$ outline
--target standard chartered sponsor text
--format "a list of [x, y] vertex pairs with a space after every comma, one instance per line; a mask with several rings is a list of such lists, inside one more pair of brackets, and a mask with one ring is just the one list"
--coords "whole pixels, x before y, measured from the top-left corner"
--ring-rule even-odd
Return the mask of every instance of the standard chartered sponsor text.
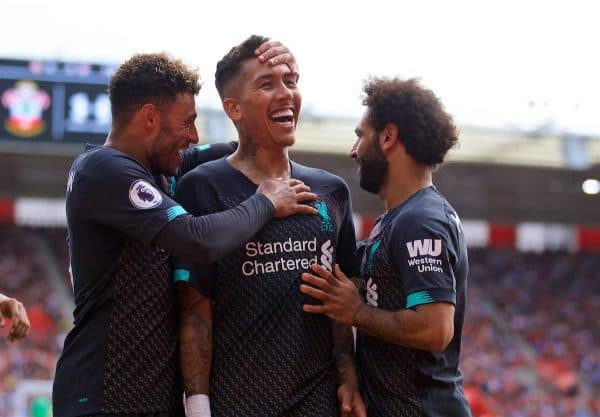
[[261, 262], [257, 261], [245, 261], [242, 265], [242, 273], [246, 276], [250, 276], [259, 274], [272, 273], [283, 271], [297, 270], [309, 268], [310, 264], [317, 262], [317, 255], [312, 258], [290, 259], [281, 258], [274, 261]]
[[260, 242], [250, 241], [246, 243], [246, 255], [249, 257], [254, 257], [258, 255], [297, 252], [310, 251], [315, 252], [317, 247], [317, 239], [315, 238], [308, 240], [293, 240], [289, 237], [286, 241], [266, 242]]
[[312, 263], [318, 262], [318, 257], [316, 253], [317, 247], [317, 239], [315, 238], [308, 240], [293, 240], [289, 237], [286, 241], [264, 242], [251, 241], [246, 243], [245, 248], [247, 257], [252, 258], [262, 255], [284, 254], [291, 254], [297, 252], [311, 252], [316, 254], [313, 257], [288, 259], [281, 257], [279, 259], [266, 261], [250, 260], [243, 262], [242, 267], [242, 274], [245, 276], [251, 276], [259, 274], [274, 273], [282, 271], [286, 271], [308, 269]]

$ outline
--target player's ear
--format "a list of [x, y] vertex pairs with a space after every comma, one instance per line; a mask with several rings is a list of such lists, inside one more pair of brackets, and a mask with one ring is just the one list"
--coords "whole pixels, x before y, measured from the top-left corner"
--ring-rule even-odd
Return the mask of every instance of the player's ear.
[[238, 99], [228, 97], [223, 100], [222, 104], [225, 112], [232, 121], [239, 121], [242, 117], [240, 105]]
[[160, 112], [158, 108], [154, 104], [150, 103], [145, 103], [142, 107], [139, 111], [140, 111], [142, 120], [145, 127], [149, 129], [153, 129], [159, 126], [160, 120]]
[[392, 123], [388, 123], [381, 132], [379, 137], [381, 149], [384, 151], [392, 148], [398, 144], [398, 129], [396, 125]]

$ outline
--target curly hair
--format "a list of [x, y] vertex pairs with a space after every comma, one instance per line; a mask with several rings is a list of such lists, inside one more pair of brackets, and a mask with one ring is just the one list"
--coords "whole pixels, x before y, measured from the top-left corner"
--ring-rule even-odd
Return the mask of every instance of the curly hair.
[[225, 86], [232, 78], [236, 76], [241, 68], [242, 62], [248, 59], [256, 58], [255, 51], [261, 44], [269, 40], [269, 38], [257, 35], [252, 35], [238, 45], [233, 47], [217, 64], [215, 75], [215, 85], [222, 100], [224, 97], [224, 90]]
[[364, 82], [363, 91], [365, 95], [362, 103], [368, 108], [367, 119], [377, 132], [381, 132], [387, 124], [391, 123], [397, 126], [399, 139], [404, 145], [408, 154], [420, 162], [428, 166], [433, 166], [442, 163], [448, 150], [458, 142], [458, 131], [450, 114], [446, 112], [440, 100], [432, 91], [421, 86], [417, 79], [402, 80], [398, 78], [372, 77]]
[[200, 90], [199, 76], [197, 70], [189, 67], [180, 60], [174, 58], [166, 53], [151, 53], [149, 54], [136, 54], [119, 66], [109, 82], [109, 95], [113, 120], [118, 123], [128, 121], [137, 109], [147, 103], [159, 105], [170, 102], [180, 93], [198, 94]]

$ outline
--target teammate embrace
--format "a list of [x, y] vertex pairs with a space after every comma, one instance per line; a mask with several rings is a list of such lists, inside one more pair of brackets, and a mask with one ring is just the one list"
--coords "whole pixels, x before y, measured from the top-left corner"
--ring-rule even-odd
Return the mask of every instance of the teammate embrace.
[[[74, 325], [58, 363], [53, 395], [54, 416], [183, 416], [181, 393], [184, 388], [187, 417], [280, 417], [470, 416], [458, 365], [468, 269], [465, 241], [457, 214], [432, 184], [432, 171], [458, 139], [453, 122], [433, 93], [411, 80], [373, 78], [364, 85], [366, 112], [356, 130], [358, 138], [349, 155], [358, 162], [361, 187], [378, 194], [387, 210], [357, 254], [348, 185], [336, 175], [290, 161], [287, 150], [293, 145], [301, 104], [296, 61], [284, 45], [253, 35], [229, 51], [217, 65], [215, 80], [224, 110], [236, 127], [240, 147], [223, 144], [207, 150], [185, 150], [198, 141], [194, 97], [199, 92], [198, 75], [179, 61], [163, 54], [136, 55], [118, 68], [109, 86], [114, 124], [104, 147], [89, 147], [73, 164], [67, 188], [67, 215], [76, 307]], [[362, 282], [360, 291], [347, 276], [358, 276]], [[356, 355], [351, 327], [357, 327]], [[426, 270], [417, 267], [424, 262], [437, 266]]]

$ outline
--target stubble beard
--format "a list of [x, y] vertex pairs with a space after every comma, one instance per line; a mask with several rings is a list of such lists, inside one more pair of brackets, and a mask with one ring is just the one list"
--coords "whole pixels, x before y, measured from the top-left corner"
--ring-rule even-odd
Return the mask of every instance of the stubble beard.
[[173, 137], [167, 128], [161, 127], [159, 132], [159, 136], [154, 142], [151, 149], [150, 158], [150, 169], [153, 174], [161, 174], [169, 176], [173, 175], [177, 172], [173, 172], [170, 165], [172, 155], [168, 140]]
[[379, 145], [378, 141], [373, 141], [362, 158], [359, 159], [360, 170], [359, 177], [360, 186], [366, 191], [377, 195], [387, 178], [389, 170], [389, 164], [384, 155]]

